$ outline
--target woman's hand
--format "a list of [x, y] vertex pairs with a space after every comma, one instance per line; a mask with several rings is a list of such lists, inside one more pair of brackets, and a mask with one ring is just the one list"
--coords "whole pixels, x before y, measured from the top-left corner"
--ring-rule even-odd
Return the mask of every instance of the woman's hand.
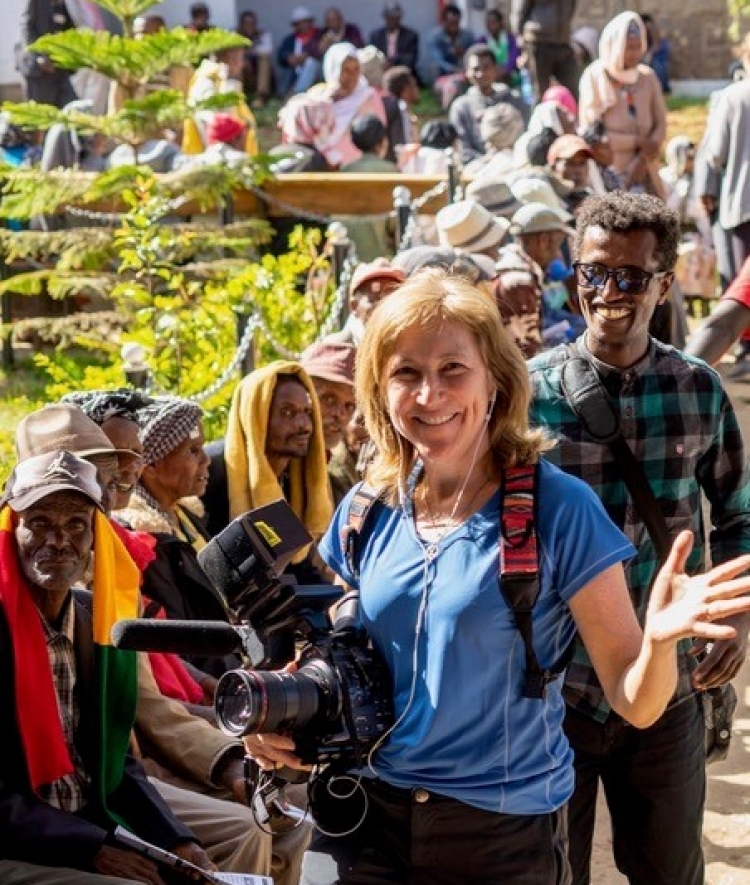
[[290, 736], [276, 733], [246, 735], [243, 739], [246, 751], [263, 770], [272, 770], [284, 766], [300, 770], [311, 770], [312, 766], [304, 764], [296, 754], [294, 741]]
[[741, 556], [715, 567], [705, 574], [689, 577], [685, 574], [685, 567], [693, 542], [692, 532], [685, 531], [680, 533], [674, 542], [667, 560], [658, 575], [652, 589], [644, 631], [645, 637], [655, 643], [674, 643], [683, 638], [694, 638], [712, 642], [734, 639], [738, 631], [730, 624], [718, 623], [750, 609], [750, 576], [740, 576], [750, 568], [750, 555]]

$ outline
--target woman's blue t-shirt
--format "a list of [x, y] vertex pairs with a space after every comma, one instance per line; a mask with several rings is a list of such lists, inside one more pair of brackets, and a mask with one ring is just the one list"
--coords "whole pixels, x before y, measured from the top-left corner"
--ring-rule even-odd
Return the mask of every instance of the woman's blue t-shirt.
[[[388, 783], [404, 788], [423, 787], [489, 811], [522, 814], [547, 813], [565, 804], [573, 789], [572, 753], [562, 730], [564, 707], [559, 679], [549, 686], [544, 700], [522, 698], [525, 658], [523, 641], [499, 589], [499, 491], [484, 507], [440, 542], [438, 556], [430, 560], [409, 516], [402, 509], [376, 504], [369, 516], [358, 545], [359, 581], [352, 573], [341, 548], [341, 529], [346, 527], [352, 491], [340, 505], [319, 549], [324, 561], [349, 584], [360, 589], [362, 621], [391, 668], [397, 725], [373, 759], [373, 770]], [[605, 569], [634, 555], [634, 548], [609, 519], [598, 498], [586, 484], [542, 460], [539, 471], [537, 502], [541, 592], [533, 613], [534, 648], [542, 668], [557, 662], [574, 636], [575, 626], [566, 603], [574, 594]], [[420, 603], [426, 606], [419, 638], [416, 634]]]

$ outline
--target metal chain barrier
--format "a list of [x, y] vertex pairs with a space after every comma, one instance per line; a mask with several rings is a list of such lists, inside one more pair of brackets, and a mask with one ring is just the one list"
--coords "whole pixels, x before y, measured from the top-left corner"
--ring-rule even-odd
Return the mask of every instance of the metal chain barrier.
[[232, 378], [239, 368], [246, 356], [252, 344], [255, 330], [261, 326], [258, 316], [249, 316], [245, 329], [232, 359], [217, 380], [203, 391], [190, 397], [194, 402], [201, 403], [209, 399], [220, 391]]

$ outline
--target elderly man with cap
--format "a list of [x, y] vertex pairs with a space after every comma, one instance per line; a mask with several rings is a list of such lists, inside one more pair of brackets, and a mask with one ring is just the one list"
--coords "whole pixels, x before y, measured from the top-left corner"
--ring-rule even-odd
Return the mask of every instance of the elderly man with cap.
[[[259, 828], [248, 803], [243, 763], [244, 752], [240, 743], [209, 724], [204, 717], [192, 714], [184, 704], [164, 696], [154, 674], [164, 674], [165, 655], [138, 654], [137, 691], [134, 732], [139, 759], [150, 779], [177, 818], [190, 826], [209, 856], [224, 872], [252, 872], [274, 876], [279, 885], [296, 885], [302, 854], [309, 837], [308, 827], [274, 835]], [[105, 433], [109, 433], [126, 454], [143, 445], [133, 431], [138, 413], [155, 402], [136, 391], [127, 389], [110, 391], [91, 391], [70, 395], [71, 402], [34, 412], [23, 420], [17, 431], [17, 445], [27, 459], [35, 459], [37, 451], [53, 454], [62, 440], [67, 448], [89, 461], [112, 444]], [[154, 559], [153, 541], [145, 545], [140, 532], [137, 539], [116, 522], [110, 523], [141, 571]]]
[[[0, 881], [17, 885], [113, 885], [117, 883], [164, 883], [154, 862], [118, 845], [112, 836], [120, 822], [141, 837], [207, 869], [215, 869], [189, 829], [176, 819], [128, 751], [129, 732], [135, 710], [136, 678], [134, 653], [108, 648], [111, 620], [136, 612], [138, 573], [103, 513], [101, 489], [94, 466], [64, 449], [21, 460], [7, 485], [0, 512], [0, 688], [3, 727], [0, 740]], [[93, 613], [88, 595], [72, 589], [84, 579], [93, 553], [95, 561]]]
[[321, 78], [321, 63], [313, 54], [317, 35], [314, 15], [307, 7], [299, 5], [293, 8], [290, 19], [293, 31], [282, 39], [277, 52], [277, 62], [280, 68], [279, 89], [282, 98], [305, 92]]
[[351, 278], [349, 290], [349, 315], [342, 330], [329, 336], [327, 340], [332, 342], [352, 344], [356, 347], [361, 342], [365, 326], [373, 310], [380, 300], [395, 289], [406, 277], [404, 271], [395, 267], [384, 258], [379, 258], [369, 263], [360, 263], [355, 269]]
[[354, 415], [356, 407], [354, 392], [354, 373], [356, 348], [351, 344], [326, 339], [309, 346], [301, 355], [300, 362], [312, 380], [320, 407], [333, 499], [336, 506], [351, 486], [344, 486], [340, 472], [331, 472], [332, 455], [343, 445], [345, 432]]

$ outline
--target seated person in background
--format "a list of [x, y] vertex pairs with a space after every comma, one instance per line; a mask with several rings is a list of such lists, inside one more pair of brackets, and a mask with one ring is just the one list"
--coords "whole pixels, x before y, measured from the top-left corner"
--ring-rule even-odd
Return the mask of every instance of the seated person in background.
[[341, 167], [341, 171], [347, 173], [398, 174], [399, 170], [395, 163], [385, 158], [388, 151], [388, 139], [386, 129], [381, 119], [371, 113], [356, 117], [351, 123], [351, 139], [354, 147], [361, 151], [361, 157]]
[[386, 69], [386, 60], [384, 54], [375, 47], [368, 45], [357, 50], [357, 54], [360, 65], [361, 74], [372, 88], [383, 98], [386, 94], [383, 85], [383, 81]]
[[486, 108], [482, 115], [479, 127], [479, 135], [484, 151], [464, 166], [464, 174], [466, 178], [490, 178], [495, 179], [506, 174], [515, 168], [513, 146], [525, 129], [525, 122], [522, 114], [514, 105], [504, 102]]
[[[98, 132], [90, 135], [81, 134], [76, 127], [61, 122], [52, 124], [44, 136], [40, 165], [41, 172], [60, 168], [77, 169], [82, 171], [99, 172], [107, 168], [106, 147], [106, 138]], [[63, 112], [76, 112], [91, 115], [93, 108], [92, 102], [88, 99], [80, 99], [71, 102], [63, 108]]]
[[497, 83], [497, 64], [491, 49], [483, 44], [476, 44], [467, 50], [465, 57], [465, 72], [467, 81], [471, 84], [467, 92], [454, 100], [449, 111], [450, 120], [457, 132], [460, 143], [462, 162], [465, 164], [484, 153], [484, 143], [480, 134], [480, 126], [482, 118], [487, 109], [501, 103], [510, 104], [521, 114], [525, 121], [527, 110], [520, 94], [503, 83]]
[[314, 15], [304, 6], [297, 6], [292, 10], [290, 21], [293, 31], [282, 39], [277, 54], [277, 62], [280, 68], [279, 91], [282, 98], [304, 92], [320, 79], [321, 69], [320, 62], [312, 53], [317, 32]]
[[359, 157], [362, 152], [352, 144], [350, 127], [354, 117], [366, 114], [373, 114], [385, 124], [386, 118], [382, 100], [375, 89], [370, 86], [361, 74], [357, 50], [351, 43], [336, 43], [328, 51], [323, 60], [323, 74], [325, 83], [310, 90], [313, 96], [329, 100], [333, 103], [334, 126], [327, 155], [328, 161], [339, 168]]
[[256, 13], [249, 10], [241, 13], [238, 23], [237, 32], [252, 41], [252, 45], [245, 48], [242, 72], [242, 82], [244, 94], [251, 102], [251, 107], [263, 107], [273, 92], [272, 85], [273, 74], [272, 67], [273, 39], [271, 32], [259, 28]]
[[333, 451], [328, 466], [329, 475], [336, 500], [338, 489], [350, 489], [359, 482], [363, 480], [369, 463], [374, 454], [369, 435], [366, 430], [362, 414], [358, 409], [354, 414], [344, 430], [343, 440]]
[[278, 124], [281, 134], [281, 143], [270, 150], [270, 155], [279, 158], [276, 162], [276, 172], [317, 172], [332, 171], [340, 159], [333, 142], [335, 127], [334, 105], [331, 100], [325, 97], [306, 93], [293, 96], [279, 109]]
[[[196, 555], [211, 537], [202, 523], [202, 508], [198, 497], [204, 493], [208, 482], [209, 457], [203, 451], [204, 440], [201, 407], [191, 401], [175, 397], [156, 397], [153, 404], [139, 411], [138, 415], [144, 452], [144, 468], [128, 507], [117, 512], [117, 519], [131, 529], [152, 534], [156, 538], [155, 559], [144, 569], [142, 590], [144, 597], [161, 605], [169, 618], [180, 619], [229, 621], [229, 614], [224, 599], [202, 570]], [[223, 657], [193, 655], [186, 658], [197, 668], [216, 677], [242, 663], [236, 654]]]
[[[122, 665], [116, 679], [104, 686], [100, 668], [93, 665], [110, 639], [101, 635], [108, 618], [86, 605], [91, 595], [72, 589], [83, 582], [92, 556], [110, 565], [95, 570], [93, 605], [116, 612], [137, 608], [137, 571], [104, 517], [102, 491], [95, 466], [66, 451], [53, 451], [20, 461], [7, 485], [0, 514], [0, 663], [3, 728], [0, 732], [0, 877], [2, 881], [55, 885], [119, 885], [161, 881], [155, 862], [115, 845], [111, 837], [120, 822], [143, 838], [207, 870], [216, 870], [190, 829], [175, 817], [129, 752], [128, 735], [135, 714], [136, 672]], [[94, 703], [106, 694], [106, 706]], [[29, 692], [29, 675], [33, 674], [33, 691]]]
[[364, 333], [364, 328], [374, 309], [382, 299], [396, 289], [405, 279], [404, 271], [391, 265], [386, 258], [379, 258], [370, 263], [360, 263], [353, 272], [349, 287], [349, 314], [343, 329], [327, 337], [327, 341], [358, 346]]
[[486, 42], [493, 54], [497, 67], [497, 80], [517, 89], [520, 84], [518, 73], [518, 66], [519, 48], [514, 34], [506, 27], [502, 11], [494, 7], [494, 9], [488, 9], [485, 15], [485, 22], [486, 34], [480, 36], [481, 41]]
[[464, 91], [467, 85], [464, 70], [464, 54], [477, 41], [472, 32], [461, 27], [462, 10], [451, 2], [443, 7], [440, 25], [432, 30], [428, 35], [426, 45], [427, 63], [430, 79], [444, 111], [448, 109], [455, 96]]
[[403, 8], [399, 2], [385, 2], [383, 10], [384, 27], [376, 29], [370, 34], [370, 43], [384, 53], [388, 68], [399, 66], [405, 66], [416, 76], [419, 51], [419, 34], [414, 30], [402, 24], [403, 14]]
[[435, 221], [440, 246], [452, 248], [459, 252], [486, 255], [494, 261], [498, 255], [498, 250], [506, 238], [511, 223], [505, 218], [492, 216], [484, 207], [472, 200], [461, 200], [445, 206], [437, 213]]
[[323, 24], [317, 31], [310, 51], [317, 59], [321, 60], [332, 46], [338, 43], [350, 43], [356, 48], [362, 48], [365, 44], [359, 27], [353, 23], [345, 21], [343, 14], [339, 8], [331, 6], [324, 11]]
[[567, 211], [574, 214], [583, 200], [594, 192], [590, 182], [590, 165], [593, 158], [593, 153], [590, 147], [579, 135], [562, 135], [556, 139], [549, 149], [547, 156], [547, 165], [558, 178], [571, 183], [573, 187], [570, 193], [561, 197]]
[[[238, 104], [233, 108], [224, 108], [221, 113], [231, 113], [247, 125], [245, 152], [253, 157], [258, 151], [256, 121], [245, 99], [241, 80], [244, 61], [244, 47], [234, 47], [216, 52], [214, 57], [203, 60], [191, 79], [187, 97], [189, 103], [194, 104], [219, 94], [238, 93]], [[212, 118], [217, 111], [197, 110], [192, 118], [185, 119], [182, 146], [183, 154], [194, 154], [202, 152], [207, 146], [207, 130]]]
[[[568, 110], [564, 108], [556, 101], [544, 101], [537, 105], [532, 112], [525, 131], [518, 139], [514, 148], [514, 154], [517, 166], [522, 167], [529, 162], [528, 150], [529, 144], [534, 137], [545, 132], [551, 140], [564, 134], [571, 134], [575, 132], [575, 120], [571, 116]], [[544, 165], [550, 144], [546, 144], [541, 155], [541, 163], [532, 161], [532, 165]]]
[[189, 10], [190, 16], [190, 22], [186, 25], [186, 29], [194, 33], [200, 33], [211, 28], [210, 19], [210, 10], [206, 3], [200, 2], [192, 3]]
[[382, 98], [386, 116], [386, 126], [389, 144], [387, 159], [398, 163], [399, 146], [417, 143], [416, 117], [412, 113], [410, 109], [420, 101], [420, 92], [417, 79], [406, 65], [392, 67], [387, 70], [383, 79], [384, 94]]
[[330, 468], [333, 452], [343, 445], [346, 428], [354, 415], [356, 406], [354, 396], [354, 368], [356, 349], [352, 344], [340, 343], [326, 339], [310, 345], [301, 355], [300, 362], [312, 380], [320, 407], [334, 507], [338, 505], [351, 486], [342, 480], [339, 474], [333, 475]]
[[[333, 510], [326, 465], [325, 443], [320, 411], [312, 382], [300, 363], [278, 360], [247, 374], [235, 390], [229, 412], [226, 437], [207, 446], [206, 451], [211, 464], [210, 478], [204, 496], [209, 528], [215, 535], [238, 515], [281, 498], [287, 501], [315, 540], [319, 538], [328, 526]], [[304, 583], [320, 581], [320, 576], [303, 550], [296, 558], [290, 570]]]

